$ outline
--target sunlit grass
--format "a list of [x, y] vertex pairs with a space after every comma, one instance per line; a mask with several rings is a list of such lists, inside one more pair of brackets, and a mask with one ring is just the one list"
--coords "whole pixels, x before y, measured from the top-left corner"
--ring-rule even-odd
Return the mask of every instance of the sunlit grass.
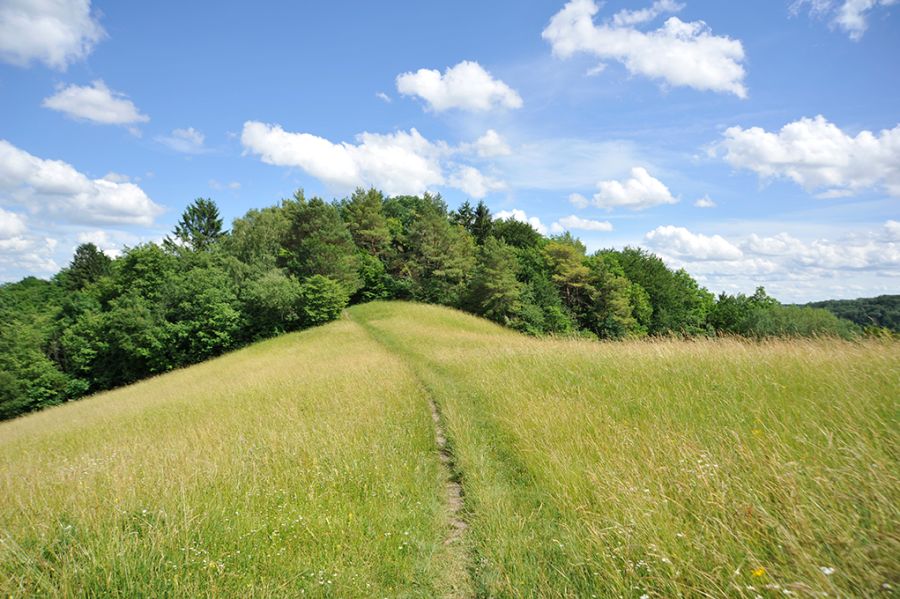
[[754, 596], [871, 595], [895, 588], [900, 580], [900, 491], [898, 460], [900, 353], [896, 344], [843, 342], [834, 340], [752, 342], [730, 340], [609, 343], [539, 340], [519, 336], [472, 317], [428, 307], [373, 304], [356, 308], [353, 315], [414, 365], [441, 406], [463, 478], [476, 583], [485, 596]]
[[[0, 425], [0, 596], [29, 597], [245, 596], [422, 597], [469, 594], [470, 578], [477, 596], [580, 597], [773, 596], [865, 596], [890, 593], [900, 584], [900, 402], [900, 352], [896, 343], [852, 343], [833, 340], [747, 342], [726, 340], [602, 343], [525, 337], [454, 310], [402, 303], [376, 303], [350, 308], [346, 320], [259, 344], [220, 359]], [[445, 545], [450, 530], [445, 483], [428, 406], [429, 393], [439, 406], [463, 488], [466, 529], [461, 545]]]
[[448, 586], [443, 542], [447, 525], [442, 493], [443, 480], [434, 447], [430, 417], [421, 387], [402, 364], [348, 320], [296, 335], [289, 335], [207, 363], [126, 388], [0, 425], [0, 596], [274, 596], [433, 596]]

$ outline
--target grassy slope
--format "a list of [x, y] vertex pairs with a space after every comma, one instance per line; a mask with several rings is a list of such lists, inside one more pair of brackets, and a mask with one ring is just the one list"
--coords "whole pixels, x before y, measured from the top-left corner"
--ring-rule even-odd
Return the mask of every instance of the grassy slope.
[[434, 446], [430, 416], [420, 385], [399, 360], [372, 341], [358, 325], [345, 320], [317, 329], [268, 341], [202, 365], [0, 425], [0, 596], [278, 596], [434, 596], [454, 584], [443, 542], [447, 527], [442, 475]]
[[868, 595], [899, 581], [900, 543], [897, 392], [900, 387], [898, 346], [836, 342], [644, 342], [609, 344], [529, 339], [468, 315], [437, 307], [377, 303], [351, 308], [348, 320], [253, 346], [212, 362], [0, 425], [0, 593], [18, 595], [235, 595], [430, 596], [467, 592], [457, 548], [442, 544], [448, 532], [444, 477], [434, 445], [426, 392], [439, 403], [464, 485], [467, 562], [478, 594], [496, 596], [779, 595], [790, 592]]
[[353, 316], [413, 365], [441, 406], [463, 479], [475, 582], [481, 595], [692, 596], [813, 594], [870, 595], [898, 583], [900, 558], [900, 483], [898, 479], [898, 393], [900, 389], [900, 356], [896, 345], [854, 344], [837, 341], [779, 341], [763, 343], [728, 341], [597, 343], [528, 339], [467, 315], [427, 307], [372, 304], [356, 308]]

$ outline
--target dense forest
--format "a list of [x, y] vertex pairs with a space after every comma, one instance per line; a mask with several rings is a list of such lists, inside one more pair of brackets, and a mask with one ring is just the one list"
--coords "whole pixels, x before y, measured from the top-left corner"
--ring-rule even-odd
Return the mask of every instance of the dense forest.
[[839, 317], [849, 320], [863, 327], [872, 327], [889, 329], [894, 332], [900, 332], [900, 295], [883, 295], [878, 297], [847, 300], [829, 300], [805, 304], [810, 307], [825, 309]]
[[486, 205], [465, 203], [451, 212], [439, 195], [384, 197], [377, 189], [359, 190], [348, 198], [330, 203], [298, 193], [276, 206], [251, 210], [225, 230], [215, 202], [200, 198], [187, 207], [175, 229], [162, 244], [138, 244], [112, 260], [91, 243], [79, 245], [70, 264], [47, 282], [32, 277], [0, 287], [0, 418], [6, 418], [195, 363], [253, 341], [336, 319], [346, 305], [380, 299], [400, 299], [454, 306], [530, 334], [574, 335], [605, 340], [653, 335], [701, 335], [732, 334], [750, 336], [831, 334], [849, 338], [860, 333], [860, 327], [819, 308], [780, 305], [760, 288], [752, 295], [712, 295], [683, 270], [670, 270], [660, 258], [638, 247], [587, 253], [584, 244], [568, 233], [547, 238], [520, 221], [494, 219]]

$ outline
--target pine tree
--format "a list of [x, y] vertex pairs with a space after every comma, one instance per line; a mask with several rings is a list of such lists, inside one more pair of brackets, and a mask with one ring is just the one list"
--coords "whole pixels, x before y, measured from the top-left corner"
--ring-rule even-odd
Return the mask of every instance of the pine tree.
[[171, 249], [180, 245], [196, 251], [206, 250], [210, 247], [224, 235], [223, 226], [223, 221], [220, 217], [216, 203], [212, 200], [207, 198], [198, 198], [186, 208], [173, 232], [175, 239], [166, 238], [165, 245]]
[[483, 245], [486, 239], [490, 236], [493, 222], [491, 213], [489, 209], [483, 201], [479, 201], [475, 211], [474, 221], [470, 232], [472, 233], [478, 245]]

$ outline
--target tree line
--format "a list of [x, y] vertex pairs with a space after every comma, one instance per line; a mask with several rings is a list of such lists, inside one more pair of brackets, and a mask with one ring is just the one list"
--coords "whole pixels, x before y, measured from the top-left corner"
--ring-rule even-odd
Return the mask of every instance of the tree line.
[[359, 189], [349, 197], [332, 203], [316, 197], [307, 199], [301, 190], [276, 206], [250, 210], [226, 231], [214, 201], [200, 198], [187, 207], [171, 235], [160, 244], [141, 243], [112, 260], [91, 243], [79, 245], [70, 264], [48, 281], [32, 278], [0, 286], [0, 419], [5, 418], [122, 385], [206, 359], [254, 341], [334, 320], [347, 305], [375, 300], [399, 299], [454, 306], [530, 334], [574, 335], [591, 338], [614, 339], [662, 335], [856, 335], [859, 327], [820, 309], [781, 305], [760, 289], [753, 295], [712, 295], [683, 270], [671, 270], [659, 257], [637, 247], [588, 253], [584, 244], [569, 233], [545, 237], [523, 221], [494, 219], [486, 205], [466, 202], [451, 212], [439, 195], [386, 197], [376, 189]]

